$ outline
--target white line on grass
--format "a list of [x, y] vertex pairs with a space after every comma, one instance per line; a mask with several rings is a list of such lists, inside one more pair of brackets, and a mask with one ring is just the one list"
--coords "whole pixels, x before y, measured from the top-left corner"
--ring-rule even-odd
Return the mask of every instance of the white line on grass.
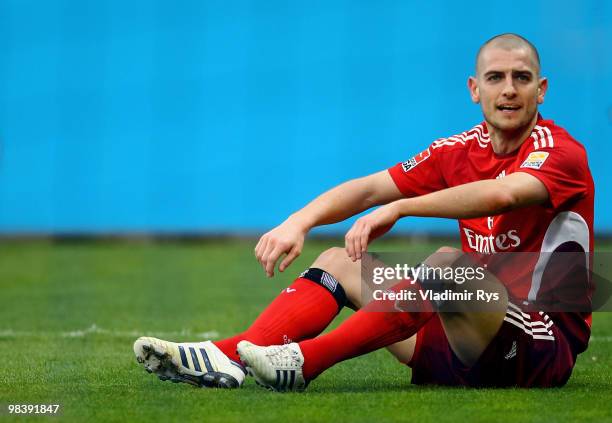
[[[86, 329], [63, 332], [41, 331], [16, 331], [12, 329], [0, 329], [0, 338], [44, 337], [81, 338], [91, 335], [103, 335], [112, 337], [127, 338], [132, 338], [142, 336], [152, 336], [164, 338], [181, 337], [188, 337], [204, 339], [219, 339], [220, 333], [214, 330], [202, 332], [195, 332], [190, 329], [183, 329], [179, 331], [164, 332], [160, 331], [147, 331], [137, 330], [125, 331], [100, 328], [95, 323]], [[612, 336], [590, 336], [590, 342], [612, 342]]]
[[134, 330], [128, 331], [104, 329], [99, 327], [94, 323], [89, 327], [82, 330], [76, 330], [65, 332], [37, 331], [17, 331], [10, 329], [0, 329], [0, 338], [44, 337], [81, 338], [91, 335], [102, 335], [123, 338], [132, 338], [142, 336], [152, 336], [164, 338], [179, 337], [188, 337], [206, 339], [216, 339], [220, 337], [218, 331], [195, 332], [189, 329], [182, 329], [181, 331], [165, 332]]
[[590, 338], [590, 342], [594, 342], [592, 341], [599, 342], [612, 342], [612, 336], [591, 336]]

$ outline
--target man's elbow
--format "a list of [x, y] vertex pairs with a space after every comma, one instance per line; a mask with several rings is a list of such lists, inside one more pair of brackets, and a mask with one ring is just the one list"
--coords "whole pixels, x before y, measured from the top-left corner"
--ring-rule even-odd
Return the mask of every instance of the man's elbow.
[[491, 201], [491, 208], [498, 214], [513, 210], [520, 207], [520, 200], [515, 194], [508, 190], [496, 190], [493, 194]]
[[367, 208], [391, 202], [402, 198], [403, 196], [391, 178], [391, 177], [387, 171], [383, 171], [358, 179], [362, 193], [364, 197], [364, 202]]
[[493, 206], [499, 213], [501, 213], [536, 204], [544, 204], [549, 198], [548, 191], [542, 182], [535, 177], [525, 173], [518, 172], [503, 178], [495, 181], [492, 188]]

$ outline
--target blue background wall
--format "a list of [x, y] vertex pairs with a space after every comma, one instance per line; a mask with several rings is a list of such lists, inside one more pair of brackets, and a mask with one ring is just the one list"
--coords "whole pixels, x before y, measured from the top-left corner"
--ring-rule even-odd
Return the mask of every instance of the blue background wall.
[[[51, 1], [1, 0], [0, 7], [0, 233], [180, 231], [254, 233], [273, 226], [318, 193], [346, 179], [374, 172], [410, 157], [436, 138], [463, 131], [481, 120], [479, 107], [471, 103], [465, 85], [480, 43], [501, 32], [519, 32], [537, 44], [551, 86], [542, 113], [555, 120], [586, 145], [597, 186], [596, 231], [612, 232], [612, 218], [609, 205], [611, 175], [607, 148], [612, 140], [612, 62], [612, 21], [610, 1], [472, 2], [346, 1]], [[455, 222], [409, 219], [400, 225], [400, 231], [447, 232], [455, 230]], [[341, 231], [347, 224], [328, 229]]]

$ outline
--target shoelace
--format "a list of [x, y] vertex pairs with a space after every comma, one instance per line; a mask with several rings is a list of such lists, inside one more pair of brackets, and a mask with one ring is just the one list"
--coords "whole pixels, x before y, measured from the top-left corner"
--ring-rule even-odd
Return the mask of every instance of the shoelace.
[[299, 361], [299, 357], [297, 352], [287, 346], [273, 346], [266, 352], [266, 356], [273, 366], [278, 367], [296, 367], [300, 365]]

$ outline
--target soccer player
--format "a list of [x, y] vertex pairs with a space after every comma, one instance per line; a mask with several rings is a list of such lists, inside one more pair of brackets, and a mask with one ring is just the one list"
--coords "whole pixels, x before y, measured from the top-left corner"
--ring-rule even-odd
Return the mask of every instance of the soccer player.
[[[161, 378], [190, 383], [200, 386], [240, 387], [248, 369], [259, 384], [274, 390], [301, 390], [326, 369], [341, 361], [387, 346], [399, 361], [412, 367], [412, 382], [418, 384], [543, 387], [562, 386], [570, 377], [577, 355], [587, 349], [592, 315], [586, 310], [545, 312], [528, 309], [525, 304], [536, 303], [547, 289], [542, 282], [551, 253], [562, 251], [592, 252], [593, 248], [593, 215], [594, 187], [584, 147], [551, 120], [546, 120], [537, 112], [549, 85], [541, 75], [538, 51], [529, 41], [515, 34], [501, 34], [484, 43], [477, 54], [475, 76], [468, 78], [468, 88], [473, 101], [480, 104], [485, 120], [464, 133], [437, 140], [414, 158], [375, 174], [347, 182], [323, 194], [262, 237], [255, 248], [256, 257], [270, 278], [277, 267], [283, 272], [300, 253], [308, 231], [315, 226], [339, 222], [374, 206], [382, 206], [357, 220], [345, 237], [345, 247], [327, 250], [264, 310], [248, 329], [233, 337], [214, 342], [176, 343], [147, 337], [139, 338], [133, 346], [138, 361]], [[425, 261], [426, 265], [451, 265], [465, 253], [477, 253], [493, 257], [512, 252], [530, 252], [540, 257], [525, 276], [507, 281], [488, 275], [488, 285], [498, 292], [501, 309], [485, 313], [462, 311], [445, 312], [424, 301], [419, 310], [369, 312], [370, 305], [361, 303], [361, 262], [370, 242], [388, 230], [399, 219], [406, 216], [458, 218], [463, 252], [445, 246]], [[336, 329], [318, 337], [344, 305], [358, 310]], [[428, 284], [414, 275], [416, 286]], [[507, 265], [506, 274], [519, 270]]]

